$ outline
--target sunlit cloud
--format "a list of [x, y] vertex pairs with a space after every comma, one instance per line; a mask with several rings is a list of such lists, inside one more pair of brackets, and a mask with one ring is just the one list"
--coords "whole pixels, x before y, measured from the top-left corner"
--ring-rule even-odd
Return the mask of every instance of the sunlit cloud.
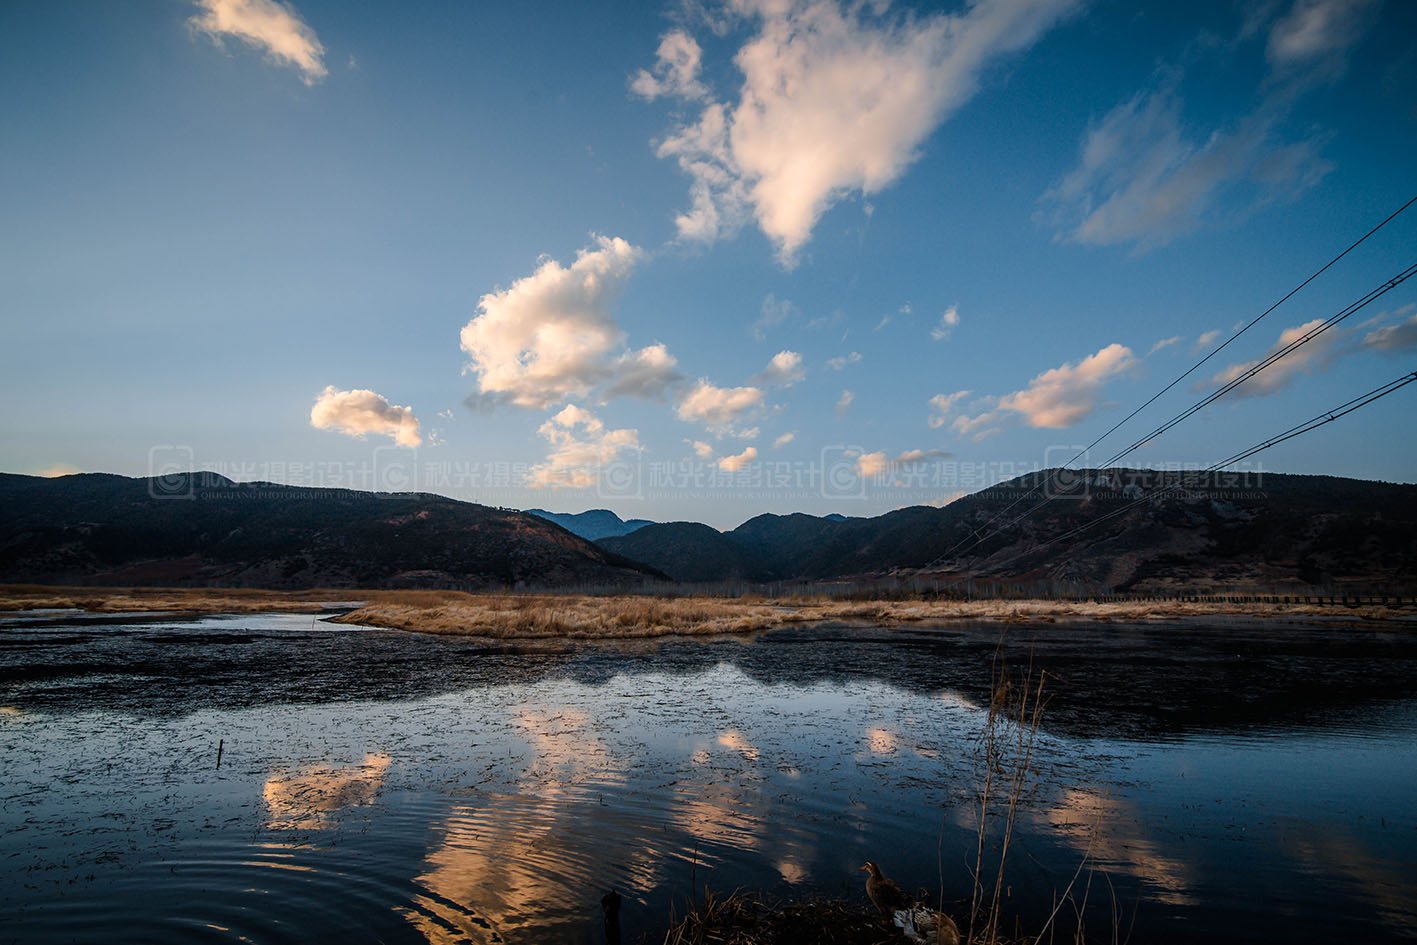
[[587, 488], [597, 483], [599, 471], [623, 453], [639, 449], [638, 431], [634, 429], [606, 429], [602, 421], [590, 412], [571, 403], [540, 426], [538, 432], [552, 447], [545, 461], [528, 469], [527, 484], [533, 488]]
[[863, 479], [871, 479], [885, 472], [889, 465], [885, 452], [863, 453], [856, 458], [856, 472]]
[[700, 422], [712, 429], [729, 427], [761, 404], [764, 399], [764, 392], [759, 388], [750, 386], [730, 388], [717, 387], [703, 378], [679, 400], [676, 412], [679, 419], [688, 422]]
[[309, 85], [326, 78], [327, 70], [323, 60], [325, 50], [313, 30], [290, 5], [273, 0], [195, 0], [200, 12], [189, 19], [188, 23], [193, 30], [207, 35], [219, 47], [224, 38], [233, 38], [258, 49], [272, 62], [293, 67], [299, 71], [304, 82]]
[[930, 335], [933, 340], [939, 341], [947, 339], [959, 322], [959, 315], [956, 306], [951, 306], [943, 313], [937, 326], [931, 329]]
[[773, 442], [773, 448], [780, 448], [790, 443], [795, 439], [796, 433], [795, 431], [784, 433], [778, 436]]
[[[1261, 370], [1233, 389], [1235, 396], [1264, 396], [1282, 389], [1301, 375], [1309, 374], [1325, 366], [1341, 336], [1337, 331], [1325, 331]], [[1262, 357], [1232, 364], [1213, 376], [1210, 381], [1216, 385], [1228, 384], [1259, 364], [1266, 358], [1287, 347], [1324, 323], [1324, 319], [1318, 318], [1282, 331], [1274, 345]]]
[[314, 427], [361, 438], [369, 434], [390, 436], [398, 446], [415, 447], [422, 444], [420, 425], [411, 407], [394, 405], [381, 395], [367, 389], [341, 390], [328, 385], [317, 398], [310, 412], [310, 423]]
[[803, 379], [805, 375], [801, 354], [790, 350], [783, 350], [776, 354], [762, 371], [750, 379], [750, 384], [768, 386], [789, 386]]
[[692, 100], [706, 97], [707, 89], [699, 80], [702, 57], [702, 50], [694, 38], [682, 30], [677, 29], [664, 34], [656, 53], [656, 64], [649, 70], [640, 70], [631, 80], [630, 87], [634, 93], [648, 100], [664, 96]]
[[1174, 336], [1162, 339], [1154, 343], [1148, 351], [1147, 356], [1154, 354], [1166, 348], [1177, 344], [1184, 340], [1182, 336]]
[[947, 395], [942, 393], [935, 395], [927, 402], [933, 413], [927, 417], [927, 422], [930, 427], [936, 429], [942, 427], [960, 402], [972, 392], [968, 390], [961, 390]]
[[552, 259], [545, 260], [532, 275], [516, 280], [510, 287], [485, 294], [479, 301], [477, 314], [461, 329], [461, 347], [471, 358], [469, 367], [478, 377], [479, 389], [469, 406], [481, 406], [504, 401], [525, 407], [545, 408], [571, 397], [584, 397], [598, 384], [611, 383], [605, 395], [662, 396], [665, 388], [676, 381], [675, 360], [662, 345], [653, 345], [635, 352], [623, 351], [624, 337], [610, 310], [643, 252], [622, 239], [600, 236], [567, 267]]
[[1378, 326], [1366, 334], [1363, 340], [1363, 345], [1369, 348], [1387, 351], [1397, 351], [1417, 347], [1417, 303], [1404, 306], [1396, 312], [1399, 317], [1406, 314], [1411, 313], [1406, 319], [1396, 323]]
[[[658, 156], [675, 159], [690, 180], [690, 208], [676, 218], [679, 237], [708, 242], [733, 233], [751, 217], [776, 246], [781, 260], [790, 266], [823, 213], [850, 194], [869, 196], [894, 183], [917, 158], [925, 140], [952, 112], [975, 96], [983, 69], [1005, 54], [1026, 48], [1076, 5], [1073, 0], [980, 0], [956, 15], [904, 16], [887, 13], [884, 6], [841, 5], [835, 0], [738, 0], [733, 9], [756, 30], [733, 58], [744, 79], [735, 101], [710, 101], [693, 122], [679, 127], [659, 143]], [[666, 51], [665, 37], [653, 70], [638, 74], [632, 84], [653, 95], [668, 94], [682, 84], [686, 100], [698, 97], [698, 58], [680, 38]]]
[[824, 365], [828, 370], [839, 371], [843, 370], [846, 366], [858, 363], [863, 360], [863, 354], [852, 350], [849, 354], [829, 359]]
[[850, 390], [843, 390], [835, 405], [835, 413], [837, 417], [843, 417], [855, 400], [855, 393]]
[[758, 457], [758, 451], [755, 447], [749, 446], [742, 452], [738, 454], [721, 458], [718, 462], [719, 468], [725, 471], [732, 472], [740, 470]]

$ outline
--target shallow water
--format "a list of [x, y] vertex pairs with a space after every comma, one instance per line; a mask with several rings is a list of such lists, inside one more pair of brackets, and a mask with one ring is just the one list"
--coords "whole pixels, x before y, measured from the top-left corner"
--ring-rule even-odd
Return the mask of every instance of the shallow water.
[[869, 856], [906, 885], [928, 887], [954, 907], [969, 896], [976, 819], [968, 799], [994, 656], [1047, 669], [1052, 693], [1040, 744], [1041, 787], [1030, 797], [1011, 859], [1011, 909], [1036, 927], [1085, 856], [1090, 941], [1110, 941], [1113, 909], [1133, 941], [1417, 941], [1417, 640], [1409, 627], [1164, 624], [794, 628], [746, 640], [690, 640], [524, 652], [468, 640], [336, 627], [305, 616], [247, 615], [185, 620], [36, 614], [0, 619], [0, 941], [603, 942], [597, 899], [612, 886], [624, 894], [625, 941], [656, 931], [693, 888], [761, 887], [786, 896], [825, 892], [862, 896], [858, 865]]

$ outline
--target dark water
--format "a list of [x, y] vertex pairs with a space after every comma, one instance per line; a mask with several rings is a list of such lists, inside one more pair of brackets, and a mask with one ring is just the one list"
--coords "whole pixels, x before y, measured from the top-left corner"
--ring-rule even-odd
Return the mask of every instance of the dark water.
[[908, 886], [927, 886], [952, 904], [969, 897], [975, 835], [976, 746], [995, 653], [1048, 670], [1052, 692], [1038, 752], [1041, 784], [1028, 799], [1010, 862], [1010, 909], [1037, 928], [1058, 888], [1086, 861], [1075, 892], [1086, 891], [1089, 941], [1112, 941], [1112, 912], [1132, 942], [1417, 942], [1417, 629], [1404, 626], [1205, 624], [798, 628], [744, 640], [686, 641], [525, 653], [464, 640], [341, 628], [294, 616], [114, 620], [48, 614], [0, 620], [0, 942], [602, 942], [597, 899], [610, 886], [623, 892], [626, 941], [657, 931], [694, 886], [862, 896], [859, 864], [869, 856]]

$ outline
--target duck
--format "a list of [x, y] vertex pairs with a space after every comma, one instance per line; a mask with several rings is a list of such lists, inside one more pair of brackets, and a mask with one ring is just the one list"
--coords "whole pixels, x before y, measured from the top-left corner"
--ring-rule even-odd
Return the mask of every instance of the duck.
[[905, 893], [899, 885], [884, 875], [878, 865], [873, 861], [868, 860], [860, 869], [867, 872], [866, 886], [867, 894], [871, 901], [885, 918], [893, 918], [896, 912], [910, 909], [916, 904]]
[[961, 938], [958, 927], [948, 914], [930, 909], [927, 905], [918, 905], [897, 911], [893, 915], [893, 923], [901, 929], [905, 937], [912, 942], [934, 945], [960, 945]]

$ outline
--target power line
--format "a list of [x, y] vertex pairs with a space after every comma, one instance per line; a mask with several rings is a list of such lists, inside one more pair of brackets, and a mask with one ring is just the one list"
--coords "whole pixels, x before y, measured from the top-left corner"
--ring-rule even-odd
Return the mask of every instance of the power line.
[[[1215, 472], [1269, 448], [1335, 421], [1408, 385], [1417, 381], [1417, 370], [1369, 391], [1270, 438], [1236, 453], [1194, 474], [1200, 476]], [[1000, 565], [1007, 565], [1029, 554], [1076, 536], [1123, 514], [1140, 505], [1145, 504], [1173, 492], [1185, 491], [1195, 485], [1194, 479], [1189, 482], [1182, 481], [1145, 496], [1052, 538], [1032, 548], [1004, 560]], [[951, 583], [961, 583], [966, 579], [962, 577]]]
[[1111, 457], [1103, 463], [1104, 467], [1110, 466], [1141, 446], [1170, 429], [1272, 365], [1287, 356], [1404, 282], [1417, 273], [1417, 264], [1414, 264], [1327, 319], [1322, 323], [1259, 361], [1195, 404], [1175, 416]]
[[[1333, 266], [1415, 203], [1415, 195], [1270, 306], [1238, 330], [1222, 343], [1171, 381], [1063, 464], [1063, 469], [1068, 467], [1207, 362], [1227, 346]], [[989, 528], [992, 524], [1038, 490], [1034, 488], [993, 516], [982, 526], [941, 555], [939, 560], [951, 555], [973, 537], [977, 537], [976, 545], [989, 537], [979, 537], [980, 530]], [[1051, 482], [1053, 472], [1049, 471], [1048, 475]]]

